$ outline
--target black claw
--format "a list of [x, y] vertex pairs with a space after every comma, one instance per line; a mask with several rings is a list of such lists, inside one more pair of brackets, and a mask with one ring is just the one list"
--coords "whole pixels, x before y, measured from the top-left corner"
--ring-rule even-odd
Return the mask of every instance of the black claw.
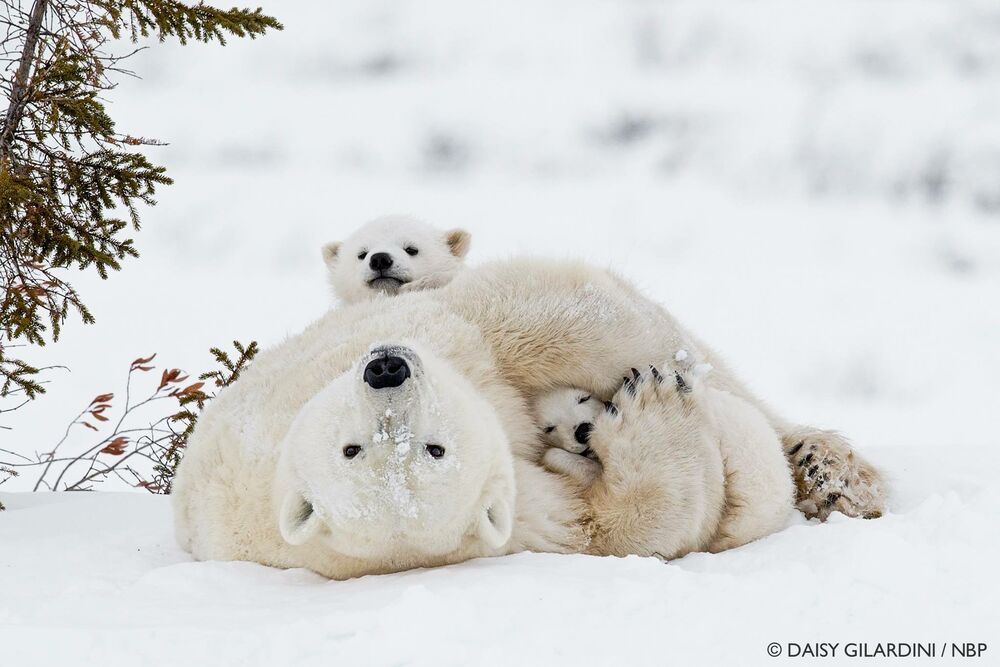
[[799, 451], [800, 451], [804, 444], [803, 442], [799, 442], [788, 451], [788, 456], [793, 456]]
[[675, 371], [675, 375], [676, 383], [678, 391], [683, 393], [687, 393], [691, 392], [691, 388], [681, 375], [681, 374]]
[[842, 494], [835, 492], [833, 492], [827, 495], [826, 502], [826, 506], [831, 507], [839, 500]]
[[632, 379], [627, 377], [623, 377], [623, 389], [627, 390], [630, 395], [635, 396], [636, 392], [635, 384]]
[[612, 415], [617, 415], [619, 411], [616, 405], [609, 401], [605, 401], [604, 405], [607, 412]]
[[817, 471], [819, 466], [817, 465], [813, 465], [812, 467], [808, 469], [807, 474], [807, 476], [811, 478], [815, 475]]
[[812, 462], [814, 457], [813, 453], [810, 453], [806, 455], [802, 461], [802, 465], [808, 465]]
[[631, 370], [634, 379], [637, 383], [641, 381], [642, 377], [638, 370], [634, 368], [629, 369]]
[[657, 368], [651, 365], [650, 364], [650, 369], [652, 377], [656, 380], [657, 383], [663, 383], [663, 378]]

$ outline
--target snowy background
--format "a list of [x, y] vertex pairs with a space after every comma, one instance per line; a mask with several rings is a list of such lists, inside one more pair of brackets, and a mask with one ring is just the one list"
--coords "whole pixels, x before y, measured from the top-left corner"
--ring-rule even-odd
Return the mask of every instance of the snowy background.
[[[376, 662], [458, 662], [473, 645], [492, 663], [506, 655], [601, 659], [628, 640], [638, 662], [661, 663], [651, 651], [669, 638], [675, 655], [763, 663], [767, 641], [989, 641], [999, 655], [996, 561], [1000, 428], [1000, 4], [973, 0], [683, 2], [555, 0], [492, 2], [301, 1], [264, 7], [285, 23], [285, 32], [224, 48], [155, 46], [130, 62], [143, 79], [123, 82], [111, 99], [121, 130], [170, 142], [153, 155], [176, 181], [146, 215], [136, 242], [143, 256], [109, 279], [76, 281], [99, 322], [66, 327], [64, 339], [31, 359], [72, 369], [52, 372], [46, 398], [5, 417], [0, 447], [28, 453], [50, 449], [74, 415], [98, 393], [120, 390], [130, 360], [157, 351], [157, 362], [198, 372], [211, 366], [207, 348], [237, 338], [269, 346], [314, 320], [331, 303], [318, 248], [380, 213], [412, 213], [442, 227], [465, 226], [473, 235], [472, 263], [517, 254], [584, 258], [623, 272], [722, 352], [758, 392], [796, 420], [841, 429], [891, 476], [896, 488], [890, 515], [880, 521], [798, 525], [758, 544], [720, 556], [692, 556], [668, 567], [646, 561], [530, 556], [342, 584], [240, 564], [193, 565], [173, 546], [164, 499], [115, 496], [49, 499], [0, 494], [10, 511], [0, 519], [0, 647], [9, 639], [20, 665], [91, 646], [110, 658], [188, 656], [228, 635], [224, 655], [274, 665], [273, 648], [297, 636], [303, 663], [333, 657]], [[35, 640], [50, 625], [75, 628], [65, 644], [39, 654]], [[179, 646], [165, 628], [192, 628], [197, 641]], [[3, 491], [22, 490], [27, 480], [14, 480]]]

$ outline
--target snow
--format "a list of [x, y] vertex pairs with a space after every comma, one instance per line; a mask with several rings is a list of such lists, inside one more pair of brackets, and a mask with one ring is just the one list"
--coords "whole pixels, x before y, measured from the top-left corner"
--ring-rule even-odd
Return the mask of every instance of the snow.
[[893, 473], [896, 492], [892, 511], [878, 521], [851, 520], [835, 514], [825, 525], [797, 518], [787, 530], [761, 541], [719, 555], [695, 554], [666, 564], [654, 559], [525, 554], [335, 583], [304, 570], [283, 571], [243, 562], [194, 562], [174, 543], [168, 499], [140, 494], [0, 494], [8, 510], [0, 519], [0, 637], [5, 664], [22, 666], [59, 664], [152, 665], [508, 664], [770, 664], [765, 647], [772, 642], [987, 642], [987, 665], [1000, 646], [995, 567], [1000, 557], [1000, 537], [996, 530], [1000, 494], [993, 480], [1000, 453], [956, 448], [872, 448], [868, 454]]
[[[399, 211], [472, 232], [471, 263], [518, 254], [580, 258], [611, 267], [635, 282], [717, 350], [770, 403], [795, 420], [840, 430], [888, 473], [894, 494], [885, 519], [795, 525], [769, 539], [726, 554], [690, 556], [677, 562], [528, 555], [343, 583], [241, 563], [191, 563], [172, 541], [166, 500], [133, 495], [0, 495], [10, 511], [0, 514], [0, 662], [18, 665], [104, 659], [105, 664], [300, 663], [621, 662], [663, 664], [658, 650], [683, 662], [760, 663], [769, 641], [986, 641], [997, 652], [997, 470], [1000, 355], [1000, 6], [982, 0], [757, 0], [753, 2], [554, 0], [494, 3], [303, 0], [266, 6], [286, 24], [285, 32], [220, 48], [155, 45], [128, 64], [145, 77], [114, 90], [112, 111], [124, 131], [170, 142], [153, 156], [177, 182], [161, 191], [136, 240], [143, 257], [106, 281], [85, 277], [75, 281], [98, 320], [96, 325], [67, 324], [62, 341], [32, 354], [34, 363], [53, 366], [46, 398], [0, 418], [0, 447], [28, 454], [52, 448], [73, 416], [98, 393], [120, 391], [130, 360], [157, 351], [156, 363], [196, 374], [212, 366], [207, 348], [237, 338], [272, 345], [316, 319], [331, 302], [319, 248], [378, 215]], [[92, 443], [88, 430], [76, 428], [64, 447], [79, 451]], [[0, 487], [5, 492], [31, 489], [27, 474]]]

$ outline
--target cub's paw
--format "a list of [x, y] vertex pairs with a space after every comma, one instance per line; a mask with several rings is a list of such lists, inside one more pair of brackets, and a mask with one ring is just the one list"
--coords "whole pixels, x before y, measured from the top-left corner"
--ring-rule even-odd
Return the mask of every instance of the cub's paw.
[[542, 459], [543, 466], [550, 471], [568, 477], [585, 488], [590, 487], [602, 472], [602, 465], [595, 460], [583, 454], [575, 454], [559, 448], [553, 447], [547, 450]]
[[824, 520], [836, 510], [850, 517], [877, 518], [884, 514], [887, 492], [887, 487], [879, 471], [856, 452], [844, 437], [835, 432], [815, 429], [805, 429], [786, 435], [783, 439], [786, 454], [792, 469], [797, 492], [797, 507], [808, 517]]

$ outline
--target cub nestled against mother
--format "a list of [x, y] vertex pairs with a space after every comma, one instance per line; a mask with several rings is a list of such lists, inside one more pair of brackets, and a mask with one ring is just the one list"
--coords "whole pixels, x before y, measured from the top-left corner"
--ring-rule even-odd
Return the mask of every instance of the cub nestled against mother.
[[[621, 278], [578, 262], [504, 261], [464, 271], [443, 288], [357, 303], [332, 310], [302, 333], [259, 355], [249, 370], [205, 409], [178, 472], [173, 495], [179, 541], [197, 558], [249, 560], [282, 567], [306, 567], [335, 579], [449, 563], [524, 550], [675, 557], [691, 551], [732, 547], [782, 527], [780, 509], [792, 506], [792, 484], [803, 512], [823, 516], [835, 509], [853, 516], [876, 516], [882, 511], [884, 488], [877, 472], [834, 433], [790, 424], [779, 418], [743, 387], [714, 353]], [[542, 467], [545, 448], [531, 410], [531, 401], [559, 387], [577, 387], [614, 405], [596, 417], [591, 438], [601, 471], [586, 481]], [[742, 522], [722, 465], [727, 454], [729, 476], [744, 476], [774, 504], [767, 521]], [[715, 369], [702, 379], [678, 358], [681, 350]], [[735, 423], [721, 423], [720, 411], [742, 415]], [[743, 447], [734, 455], [722, 438]], [[622, 374], [639, 368], [623, 386]], [[732, 400], [740, 409], [717, 406]], [[759, 454], [745, 447], [760, 442]]]

